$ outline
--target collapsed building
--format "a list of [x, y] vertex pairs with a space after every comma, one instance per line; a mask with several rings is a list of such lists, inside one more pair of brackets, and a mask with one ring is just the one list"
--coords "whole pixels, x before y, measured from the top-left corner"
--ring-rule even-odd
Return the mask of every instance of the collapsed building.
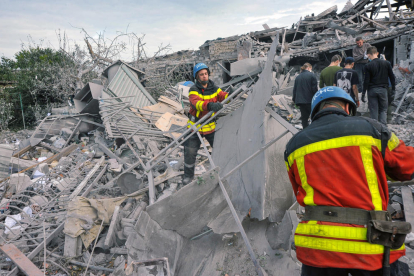
[[[103, 80], [90, 81], [74, 98], [74, 106], [54, 109], [51, 116], [45, 117], [28, 137], [7, 138], [0, 147], [0, 172], [2, 192], [0, 226], [0, 272], [5, 275], [82, 274], [104, 275], [300, 275], [301, 265], [294, 254], [293, 233], [305, 210], [296, 202], [286, 171], [283, 155], [286, 143], [299, 130], [295, 125], [300, 117], [291, 100], [292, 87], [299, 68], [305, 62], [310, 62], [316, 71], [324, 69], [333, 54], [350, 55], [357, 35], [381, 50], [392, 64], [398, 83], [394, 106], [393, 124], [388, 126], [408, 145], [414, 145], [414, 95], [412, 91], [414, 66], [414, 43], [412, 2], [406, 1], [396, 2], [360, 0], [353, 6], [349, 1], [341, 12], [335, 6], [318, 15], [307, 16], [290, 28], [269, 28], [244, 35], [204, 42], [199, 51], [183, 51], [154, 59], [141, 68], [118, 60], [103, 72]], [[187, 125], [189, 82], [172, 83], [178, 78], [191, 79], [193, 64], [204, 61], [211, 69], [211, 78], [224, 90], [231, 88], [234, 92], [225, 100], [223, 109], [200, 120], [200, 126]], [[414, 223], [414, 210], [411, 183], [390, 183], [390, 204], [388, 208], [394, 219], [403, 219]], [[192, 183], [182, 187], [183, 143], [192, 135], [197, 135], [203, 144], [197, 158], [196, 177]], [[214, 152], [197, 130], [212, 120], [217, 120]], [[413, 270], [414, 234], [407, 236], [407, 256], [401, 259]], [[154, 99], [151, 92], [156, 82], [169, 82], [170, 86], [159, 99]], [[363, 116], [367, 111], [367, 105], [361, 105], [358, 110]], [[381, 19], [374, 19], [384, 11], [387, 16]]]

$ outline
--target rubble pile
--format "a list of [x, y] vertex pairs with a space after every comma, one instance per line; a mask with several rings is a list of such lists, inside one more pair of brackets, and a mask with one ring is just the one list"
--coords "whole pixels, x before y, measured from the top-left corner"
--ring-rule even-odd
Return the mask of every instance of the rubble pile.
[[[414, 125], [414, 95], [413, 91], [414, 79], [414, 54], [411, 54], [411, 58], [400, 62], [400, 64], [395, 65], [393, 70], [396, 77], [396, 93], [395, 98], [391, 106], [393, 117], [392, 125], [389, 126], [396, 134], [400, 139], [404, 141], [407, 145], [414, 146], [414, 137], [413, 133]], [[413, 44], [411, 44], [411, 52], [414, 49]]]
[[[55, 275], [210, 275], [300, 275], [301, 264], [296, 259], [293, 243], [293, 234], [304, 210], [296, 201], [287, 175], [283, 156], [286, 143], [298, 131], [300, 114], [291, 100], [294, 81], [303, 62], [310, 62], [318, 75], [334, 53], [349, 55], [357, 36], [374, 45], [387, 47], [384, 53], [393, 64], [398, 86], [393, 106], [392, 130], [409, 145], [414, 146], [414, 97], [413, 84], [414, 38], [412, 30], [413, 12], [385, 5], [380, 1], [359, 0], [354, 6], [349, 2], [340, 13], [335, 6], [318, 15], [306, 16], [290, 29], [264, 26], [265, 30], [206, 42], [196, 52], [186, 51], [153, 59], [142, 67], [118, 60], [104, 71], [100, 80], [91, 80], [75, 97], [73, 106], [58, 108], [40, 122], [35, 130], [18, 134], [4, 133], [0, 147], [1, 204], [0, 229], [0, 274]], [[229, 93], [222, 110], [204, 117], [194, 125], [188, 124], [189, 96], [191, 68], [196, 61], [209, 64], [212, 80]], [[389, 210], [394, 219], [414, 219], [411, 187], [395, 182], [391, 187]], [[184, 143], [192, 135], [197, 135], [203, 145], [198, 152], [195, 180], [187, 186], [182, 184]], [[172, 81], [174, 75], [189, 75], [188, 80], [172, 84], [156, 100], [150, 84], [156, 80]], [[212, 120], [217, 120], [214, 149], [196, 131]], [[413, 236], [407, 240], [408, 255], [404, 261], [412, 268]], [[357, 109], [362, 116], [367, 116], [366, 104]], [[389, 18], [375, 19], [386, 8]]]

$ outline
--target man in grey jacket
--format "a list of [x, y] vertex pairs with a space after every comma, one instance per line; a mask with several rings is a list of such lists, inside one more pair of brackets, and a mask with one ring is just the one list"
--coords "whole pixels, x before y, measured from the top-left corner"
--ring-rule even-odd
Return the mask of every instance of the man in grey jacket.
[[368, 62], [367, 52], [367, 48], [372, 46], [368, 43], [364, 43], [362, 37], [357, 37], [356, 40], [356, 45], [353, 49], [353, 56], [355, 63], [354, 70], [357, 71], [359, 79], [358, 90], [358, 91], [362, 91], [363, 87], [364, 75], [364, 68], [365, 66]]
[[299, 106], [301, 113], [301, 117], [303, 129], [309, 125], [308, 120], [310, 116], [311, 110], [311, 105], [312, 99], [314, 95], [318, 90], [317, 80], [315, 75], [312, 72], [312, 65], [306, 62], [301, 68], [301, 73], [296, 77], [293, 90], [293, 100], [295, 104]]

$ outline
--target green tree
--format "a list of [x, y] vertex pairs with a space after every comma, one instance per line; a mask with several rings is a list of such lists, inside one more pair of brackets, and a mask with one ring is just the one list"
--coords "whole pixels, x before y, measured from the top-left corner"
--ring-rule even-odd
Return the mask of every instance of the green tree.
[[21, 106], [23, 106], [26, 124], [27, 126], [34, 125], [38, 119], [43, 118], [47, 113], [51, 111], [51, 107], [66, 102], [68, 97], [74, 94], [76, 89], [76, 81], [74, 77], [76, 68], [75, 64], [71, 58], [65, 53], [48, 48], [33, 47], [21, 50], [15, 54], [14, 59], [9, 59], [5, 57], [1, 57], [0, 70], [0, 80], [5, 81], [13, 81], [12, 88], [5, 88], [0, 96], [2, 100], [11, 103], [14, 108], [13, 120], [11, 127], [15, 128], [19, 128], [23, 126], [23, 122]]

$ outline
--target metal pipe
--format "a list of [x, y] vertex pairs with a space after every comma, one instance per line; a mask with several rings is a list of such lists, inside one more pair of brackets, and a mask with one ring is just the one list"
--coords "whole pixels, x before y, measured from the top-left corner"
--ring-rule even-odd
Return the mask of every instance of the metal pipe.
[[411, 85], [409, 85], [406, 90], [398, 105], [396, 111], [395, 109], [395, 113], [398, 113], [399, 110], [402, 104], [402, 103], [404, 100], [408, 92], [411, 88]]
[[[248, 238], [240, 221], [236, 211], [226, 190], [219, 175], [218, 174], [219, 185], [226, 200], [235, 221], [241, 234], [249, 253], [251, 259], [256, 269], [257, 274], [260, 276], [264, 276], [264, 275], [260, 266], [255, 256], [255, 254], [252, 248]], [[213, 161], [209, 152], [208, 151], [199, 131], [197, 131], [198, 138], [199, 138], [203, 146], [204, 150], [207, 155], [209, 160], [212, 167], [212, 168], [216, 168], [216, 167]], [[278, 35], [277, 38], [278, 40]]]

